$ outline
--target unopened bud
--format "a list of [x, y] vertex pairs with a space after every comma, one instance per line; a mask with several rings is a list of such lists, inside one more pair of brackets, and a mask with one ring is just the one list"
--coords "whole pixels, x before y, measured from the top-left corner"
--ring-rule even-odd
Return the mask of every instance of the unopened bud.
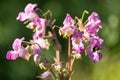
[[81, 54], [78, 53], [75, 55], [76, 59], [81, 59]]
[[54, 67], [56, 71], [60, 71], [61, 67], [61, 65], [59, 64], [55, 65]]
[[50, 80], [52, 77], [50, 72], [48, 71], [45, 72], [41, 74], [41, 78], [49, 80], [48, 79]]
[[34, 60], [35, 64], [38, 64], [36, 65], [40, 64], [40, 58], [39, 54], [35, 54], [34, 56]]
[[40, 63], [39, 65], [40, 69], [44, 69], [45, 71], [46, 67], [44, 65], [44, 63]]

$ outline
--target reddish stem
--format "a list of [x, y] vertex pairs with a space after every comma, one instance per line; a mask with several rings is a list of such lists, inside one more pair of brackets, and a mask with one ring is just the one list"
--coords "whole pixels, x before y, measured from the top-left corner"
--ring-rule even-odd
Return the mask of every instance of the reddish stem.
[[57, 63], [60, 63], [60, 45], [59, 40], [58, 40], [54, 29], [52, 29], [53, 31], [54, 36], [55, 40], [56, 51], [56, 55]]
[[70, 52], [71, 54], [70, 49], [70, 36], [68, 39], [68, 70], [70, 70], [70, 63], [71, 65], [70, 58]]

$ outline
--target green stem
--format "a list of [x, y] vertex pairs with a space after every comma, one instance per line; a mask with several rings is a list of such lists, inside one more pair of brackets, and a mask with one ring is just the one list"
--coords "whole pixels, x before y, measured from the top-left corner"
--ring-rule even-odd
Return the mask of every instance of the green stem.
[[22, 41], [23, 43], [28, 44], [33, 44], [30, 42], [26, 41]]
[[89, 11], [85, 10], [84, 11], [81, 18], [82, 20], [83, 21], [85, 14], [88, 14], [88, 12]]
[[50, 70], [53, 76], [53, 80], [56, 80], [56, 76], [53, 70], [51, 68]]
[[42, 10], [38, 8], [36, 8], [36, 11], [39, 11], [40, 15], [39, 13], [40, 17], [43, 17], [43, 13], [44, 14]]
[[52, 20], [52, 12], [49, 10], [42, 15], [46, 18], [46, 16], [49, 12], [50, 16], [50, 20]]

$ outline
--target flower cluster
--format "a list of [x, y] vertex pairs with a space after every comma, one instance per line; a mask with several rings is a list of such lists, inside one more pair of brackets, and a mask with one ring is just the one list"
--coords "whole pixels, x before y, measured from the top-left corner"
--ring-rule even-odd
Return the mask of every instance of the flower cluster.
[[[82, 22], [83, 21], [77, 18], [78, 22], [76, 22], [76, 25], [74, 19], [69, 15], [71, 14], [67, 14], [65, 19], [63, 23], [64, 25], [65, 26], [61, 27], [59, 31], [61, 35], [64, 35], [62, 36], [67, 38], [70, 37], [72, 41], [72, 52], [76, 54], [76, 55], [80, 55], [83, 51], [86, 51], [87, 54], [90, 59], [94, 62], [99, 62], [102, 57], [102, 55], [100, 51], [101, 48], [103, 43], [103, 40], [97, 36], [97, 34], [102, 25], [102, 23], [97, 13], [95, 12], [94, 12], [88, 17], [88, 21], [87, 24], [83, 24]], [[91, 43], [89, 44], [86, 46], [84, 46], [88, 43]], [[82, 28], [84, 27], [84, 29], [80, 29]], [[81, 26], [80, 24], [81, 22]]]
[[[29, 41], [25, 41], [25, 39], [24, 37], [20, 39], [18, 38], [15, 39], [12, 46], [13, 50], [8, 51], [6, 55], [6, 58], [9, 60], [15, 60], [20, 57], [28, 61], [31, 56], [33, 56], [35, 64], [39, 65], [40, 68], [45, 70], [45, 72], [39, 76], [37, 77], [40, 78], [46, 79], [67, 80], [71, 80], [71, 74], [73, 70], [73, 64], [75, 60], [80, 58], [82, 57], [81, 54], [84, 53], [95, 63], [100, 61], [102, 57], [101, 50], [104, 40], [102, 39], [98, 36], [98, 32], [102, 25], [102, 23], [100, 19], [98, 14], [95, 12], [92, 13], [85, 22], [83, 22], [83, 18], [85, 13], [89, 13], [87, 11], [83, 12], [82, 18], [75, 17], [75, 19], [72, 18], [70, 14], [67, 13], [66, 17], [63, 22], [63, 26], [59, 27], [59, 32], [60, 36], [63, 35], [63, 39], [64, 38], [68, 39], [68, 59], [64, 68], [63, 64], [65, 63], [61, 63], [60, 56], [60, 44], [58, 39], [57, 38], [55, 30], [56, 25], [54, 25], [55, 21], [50, 18], [46, 18], [46, 16], [45, 15], [51, 13], [52, 12], [48, 11], [40, 15], [36, 12], [38, 11], [42, 12], [37, 8], [37, 4], [34, 4], [30, 3], [25, 7], [24, 12], [19, 13], [16, 19], [19, 21], [26, 23], [27, 25], [26, 27], [32, 30], [33, 32], [32, 39]], [[56, 51], [56, 56], [54, 59], [54, 64], [52, 61], [52, 63], [48, 60], [47, 59], [45, 55], [42, 57], [44, 57], [42, 61], [41, 60], [41, 56], [44, 49], [49, 49], [50, 43], [49, 45], [49, 40], [53, 41], [55, 43]], [[50, 31], [47, 31], [46, 28], [49, 28]]]
[[[17, 38], [13, 43], [13, 50], [7, 52], [7, 56], [6, 54], [7, 59], [12, 60], [14, 60], [18, 58], [19, 57], [21, 57], [25, 59], [25, 60], [29, 60], [29, 58], [32, 54], [34, 56], [34, 60], [36, 63], [36, 60], [38, 65], [39, 63], [38, 64], [39, 54], [42, 50], [43, 49], [47, 49], [49, 48], [49, 44], [47, 40], [46, 38], [45, 40], [45, 36], [46, 24], [47, 20], [43, 18], [40, 18], [36, 12], [36, 10], [35, 10], [37, 6], [37, 4], [30, 4], [32, 3], [29, 4], [25, 7], [24, 12], [20, 12], [18, 15], [17, 20], [24, 22], [22, 21], [26, 22], [24, 21], [28, 22], [27, 28], [29, 28], [33, 30], [34, 31], [33, 36], [33, 40], [29, 41], [31, 42], [24, 41], [23, 42], [24, 38], [20, 39]], [[27, 44], [26, 48], [24, 48], [23, 43], [27, 43], [26, 46]], [[28, 51], [30, 50], [31, 52]]]

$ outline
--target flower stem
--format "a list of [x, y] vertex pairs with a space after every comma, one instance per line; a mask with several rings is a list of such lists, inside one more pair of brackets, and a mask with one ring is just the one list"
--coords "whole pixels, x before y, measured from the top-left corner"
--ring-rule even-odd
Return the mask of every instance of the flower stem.
[[68, 80], [71, 80], [71, 45], [70, 36], [68, 39], [68, 69], [70, 73], [69, 72]]
[[70, 70], [70, 63], [71, 65], [70, 60], [70, 36], [68, 39], [68, 70]]
[[33, 44], [30, 42], [26, 41], [22, 41], [23, 43], [28, 44]]
[[51, 68], [50, 71], [51, 72], [53, 76], [53, 80], [56, 80], [56, 76], [53, 70]]
[[55, 40], [56, 52], [56, 56], [57, 62], [59, 65], [60, 61], [60, 45], [59, 40], [58, 40], [54, 29], [52, 29], [54, 36]]

